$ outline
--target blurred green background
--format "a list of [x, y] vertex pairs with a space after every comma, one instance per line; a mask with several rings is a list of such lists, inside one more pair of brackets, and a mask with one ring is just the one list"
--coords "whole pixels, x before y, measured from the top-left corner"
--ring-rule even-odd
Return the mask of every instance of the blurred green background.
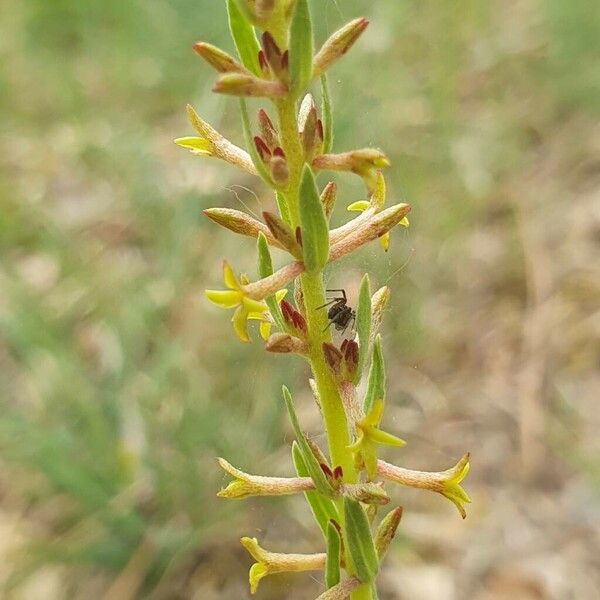
[[[304, 426], [324, 442], [300, 362], [263, 353], [260, 342], [237, 344], [226, 315], [205, 303], [201, 290], [220, 285], [220, 264], [224, 255], [254, 278], [253, 243], [227, 233], [201, 216], [203, 207], [226, 206], [258, 212], [274, 204], [257, 181], [213, 160], [194, 157], [173, 145], [172, 138], [193, 133], [183, 113], [187, 101], [235, 142], [242, 143], [235, 100], [210, 94], [213, 73], [189, 48], [201, 39], [230, 49], [223, 1], [209, 0], [7, 0], [0, 3], [0, 569], [1, 597], [14, 600], [102, 599], [248, 599], [246, 575], [250, 561], [237, 542], [240, 535], [256, 536], [269, 548], [282, 551], [319, 549], [322, 540], [300, 498], [238, 502], [215, 499], [224, 478], [213, 459], [219, 455], [250, 471], [290, 475], [289, 432], [277, 391], [284, 380], [296, 394]], [[372, 24], [355, 49], [332, 70], [336, 151], [373, 144], [385, 150], [393, 163], [387, 174], [389, 199], [413, 204], [410, 230], [394, 231], [388, 255], [375, 244], [330, 271], [333, 287], [346, 287], [353, 302], [362, 272], [369, 271], [374, 286], [389, 284], [393, 296], [382, 330], [389, 372], [387, 425], [410, 443], [393, 458], [407, 468], [444, 469], [470, 449], [473, 467], [465, 485], [473, 500], [464, 523], [447, 500], [422, 492], [393, 488], [392, 499], [405, 507], [405, 517], [381, 578], [381, 598], [411, 600], [600, 599], [599, 303], [600, 177], [600, 5], [586, 0], [404, 0], [400, 1], [314, 0], [318, 43], [347, 20], [365, 14]], [[318, 574], [271, 578], [262, 584], [262, 598], [314, 599], [322, 589]], [[335, 223], [348, 219], [344, 207], [364, 194], [359, 180], [343, 176]]]

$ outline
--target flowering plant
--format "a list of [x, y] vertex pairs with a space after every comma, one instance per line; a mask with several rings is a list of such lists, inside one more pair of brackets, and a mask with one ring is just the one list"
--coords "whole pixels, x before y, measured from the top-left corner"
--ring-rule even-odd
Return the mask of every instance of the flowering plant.
[[[311, 388], [322, 415], [328, 444], [328, 456], [303, 434], [289, 389], [283, 387], [283, 397], [295, 434], [291, 453], [296, 476], [283, 478], [244, 473], [221, 458], [218, 463], [233, 479], [218, 495], [227, 499], [304, 493], [323, 536], [324, 552], [313, 554], [283, 554], [264, 550], [254, 538], [243, 537], [240, 541], [255, 561], [249, 572], [250, 590], [255, 593], [261, 579], [274, 572], [324, 570], [324, 590], [319, 599], [376, 599], [375, 582], [379, 567], [400, 522], [401, 508], [392, 509], [375, 525], [377, 510], [391, 501], [383, 484], [387, 482], [435, 491], [450, 499], [465, 518], [464, 504], [471, 501], [460, 484], [469, 470], [469, 454], [447, 471], [433, 473], [408, 470], [378, 459], [379, 445], [402, 447], [403, 440], [380, 428], [386, 399], [385, 372], [379, 329], [390, 292], [386, 286], [371, 294], [369, 276], [363, 276], [356, 311], [348, 306], [345, 294], [328, 300], [323, 281], [324, 267], [376, 239], [388, 251], [391, 230], [398, 225], [408, 227], [409, 204], [399, 203], [385, 208], [386, 188], [382, 170], [390, 165], [383, 151], [369, 147], [333, 154], [332, 112], [326, 72], [345, 55], [367, 28], [368, 20], [359, 17], [337, 30], [315, 53], [308, 0], [227, 0], [229, 24], [238, 54], [237, 59], [209, 43], [195, 43], [194, 49], [218, 74], [213, 91], [238, 96], [246, 150], [236, 146], [200, 118], [190, 105], [187, 114], [198, 135], [174, 140], [195, 155], [217, 157], [261, 179], [273, 191], [275, 211], [263, 213], [263, 222], [235, 209], [215, 208], [205, 210], [206, 217], [235, 233], [256, 239], [259, 279], [253, 283], [244, 275], [237, 275], [228, 262], [223, 262], [223, 289], [206, 291], [207, 299], [224, 309], [233, 309], [232, 325], [239, 340], [249, 343], [248, 322], [256, 319], [268, 353], [294, 353], [311, 366]], [[366, 199], [350, 204], [348, 210], [360, 213], [341, 227], [330, 229], [329, 222], [338, 191], [332, 181], [319, 190], [314, 176], [327, 171], [349, 172], [364, 179]], [[267, 108], [260, 108], [253, 126], [245, 101], [248, 97], [263, 99]], [[286, 251], [290, 262], [274, 271], [269, 248]], [[319, 111], [308, 89], [318, 81], [322, 104]], [[342, 332], [342, 342], [335, 343], [331, 326]], [[293, 301], [284, 300], [288, 286], [293, 285]]]

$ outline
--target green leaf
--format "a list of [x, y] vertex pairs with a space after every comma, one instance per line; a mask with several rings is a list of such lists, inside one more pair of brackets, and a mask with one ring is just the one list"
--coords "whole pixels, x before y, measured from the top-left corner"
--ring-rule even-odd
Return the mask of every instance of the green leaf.
[[385, 382], [386, 378], [385, 371], [385, 366], [381, 346], [381, 336], [378, 334], [375, 339], [372, 356], [371, 365], [368, 378], [367, 388], [363, 405], [365, 413], [369, 413], [373, 405], [376, 400], [385, 398]]
[[265, 165], [262, 160], [256, 149], [253, 138], [246, 103], [244, 98], [240, 98], [240, 111], [242, 118], [243, 135], [244, 135], [245, 144], [255, 167], [259, 175], [268, 186], [273, 188], [274, 184], [270, 176], [266, 169]]
[[306, 440], [301, 430], [290, 393], [287, 387], [283, 385], [283, 396], [297, 441], [309, 475], [312, 479], [318, 492], [327, 496], [332, 496], [333, 491], [318, 462]]
[[312, 77], [313, 45], [313, 38], [311, 17], [308, 5], [308, 0], [296, 0], [296, 5], [290, 28], [289, 61], [290, 80], [292, 89], [296, 94], [300, 94], [308, 85]]
[[[273, 273], [273, 268], [272, 261], [267, 240], [265, 236], [262, 232], [259, 232], [257, 242], [258, 264], [258, 272], [261, 279], [269, 276]], [[276, 324], [281, 331], [285, 331], [285, 326], [279, 305], [274, 295], [266, 298], [265, 300], [272, 316]]]
[[[314, 517], [325, 538], [327, 539], [328, 525], [332, 519], [339, 523], [339, 515], [336, 507], [333, 501], [316, 491], [309, 491], [304, 494], [310, 507]], [[300, 477], [309, 477], [310, 475], [298, 443], [295, 440], [292, 445], [292, 456], [297, 475]]]
[[327, 528], [327, 535], [326, 539], [327, 545], [327, 553], [325, 573], [325, 583], [327, 590], [338, 584], [340, 580], [340, 558], [341, 542], [339, 532], [337, 528], [332, 521], [329, 521]]
[[308, 272], [320, 270], [327, 262], [329, 250], [329, 234], [327, 221], [319, 195], [313, 173], [309, 165], [304, 165], [300, 187], [300, 218], [302, 234], [304, 264]]
[[243, 15], [238, 6], [234, 0], [227, 0], [227, 5], [229, 28], [239, 56], [244, 66], [255, 75], [260, 76], [261, 72], [258, 60], [258, 55], [260, 48], [252, 26]]
[[359, 502], [346, 498], [344, 501], [344, 509], [346, 536], [349, 557], [351, 561], [354, 571], [359, 579], [363, 583], [368, 583], [372, 581], [377, 573], [378, 569], [378, 560], [369, 525], [366, 515]]
[[276, 192], [276, 201], [281, 218], [289, 225], [291, 225], [291, 220], [287, 200], [284, 195], [280, 192]]
[[332, 106], [328, 82], [326, 74], [322, 74], [320, 78], [322, 99], [322, 103], [321, 110], [324, 136], [323, 145], [323, 153], [326, 154], [330, 152], [333, 144], [333, 127]]
[[365, 274], [361, 282], [356, 315], [356, 330], [358, 335], [359, 351], [359, 360], [355, 378], [355, 383], [359, 382], [362, 375], [363, 368], [368, 355], [371, 326], [371, 301], [370, 284], [368, 274]]

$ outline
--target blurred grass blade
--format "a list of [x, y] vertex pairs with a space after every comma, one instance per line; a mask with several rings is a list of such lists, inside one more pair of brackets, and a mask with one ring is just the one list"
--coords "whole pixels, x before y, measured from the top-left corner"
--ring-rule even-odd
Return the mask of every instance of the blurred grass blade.
[[340, 580], [340, 560], [341, 542], [339, 532], [337, 528], [332, 521], [329, 521], [327, 528], [327, 536], [326, 540], [327, 544], [327, 554], [325, 574], [325, 584], [327, 589], [328, 589], [338, 584]]
[[372, 356], [371, 365], [368, 378], [367, 389], [365, 396], [363, 405], [364, 411], [368, 414], [372, 407], [374, 402], [379, 399], [384, 399], [385, 395], [385, 365], [381, 348], [381, 336], [378, 334], [375, 339]]
[[362, 583], [368, 583], [372, 581], [377, 573], [378, 569], [378, 560], [369, 525], [366, 515], [359, 502], [346, 498], [344, 501], [344, 510], [346, 537], [348, 554], [355, 572], [355, 573]]
[[320, 269], [326, 264], [329, 251], [329, 238], [328, 225], [312, 171], [309, 166], [305, 164], [300, 185], [300, 220], [301, 224], [304, 262], [307, 271], [315, 271]]
[[333, 143], [333, 123], [331, 99], [328, 82], [326, 73], [320, 76], [322, 100], [322, 104], [321, 108], [324, 138], [323, 141], [323, 154], [330, 154]]
[[[331, 520], [339, 521], [339, 515], [336, 506], [332, 500], [315, 491], [309, 491], [304, 494], [315, 519], [326, 540], [327, 538], [328, 526]], [[298, 443], [295, 440], [292, 445], [292, 456], [297, 475], [300, 477], [309, 477], [310, 475]]]
[[371, 326], [371, 301], [370, 284], [368, 274], [365, 274], [361, 282], [356, 315], [356, 330], [358, 335], [359, 351], [359, 357], [358, 366], [356, 371], [355, 384], [361, 379], [364, 365], [368, 355]]
[[228, 21], [231, 34], [239, 56], [244, 66], [255, 75], [260, 76], [261, 72], [258, 60], [258, 55], [260, 48], [252, 26], [246, 19], [242, 13], [234, 0], [227, 0]]
[[312, 73], [313, 49], [313, 36], [310, 12], [308, 5], [308, 0], [296, 0], [296, 5], [290, 29], [289, 66], [291, 86], [294, 93], [299, 94], [308, 86], [311, 79]]

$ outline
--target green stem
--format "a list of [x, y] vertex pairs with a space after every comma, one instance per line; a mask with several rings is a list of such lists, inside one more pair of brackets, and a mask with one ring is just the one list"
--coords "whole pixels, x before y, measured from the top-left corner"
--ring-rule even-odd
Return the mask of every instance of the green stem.
[[[325, 426], [330, 457], [332, 466], [341, 466], [343, 470], [343, 480], [348, 483], [355, 483], [358, 478], [352, 454], [348, 449], [350, 442], [347, 419], [337, 383], [325, 360], [321, 344], [331, 341], [331, 333], [327, 326], [326, 312], [318, 308], [325, 303], [325, 294], [322, 271], [314, 273], [303, 273], [300, 277], [307, 323], [308, 327], [309, 359], [315, 382]], [[304, 160], [303, 149], [299, 139], [296, 112], [296, 99], [290, 96], [276, 102], [278, 115], [280, 140], [287, 159], [289, 175], [288, 186], [284, 193], [292, 227], [298, 226], [300, 222], [299, 211], [299, 189]], [[373, 600], [372, 584], [363, 584], [352, 593], [351, 600]], [[342, 520], [344, 513], [342, 499], [338, 503]], [[353, 575], [351, 569], [347, 567], [348, 574]], [[345, 524], [341, 522], [342, 530], [345, 531]], [[351, 564], [346, 556], [346, 565]]]

